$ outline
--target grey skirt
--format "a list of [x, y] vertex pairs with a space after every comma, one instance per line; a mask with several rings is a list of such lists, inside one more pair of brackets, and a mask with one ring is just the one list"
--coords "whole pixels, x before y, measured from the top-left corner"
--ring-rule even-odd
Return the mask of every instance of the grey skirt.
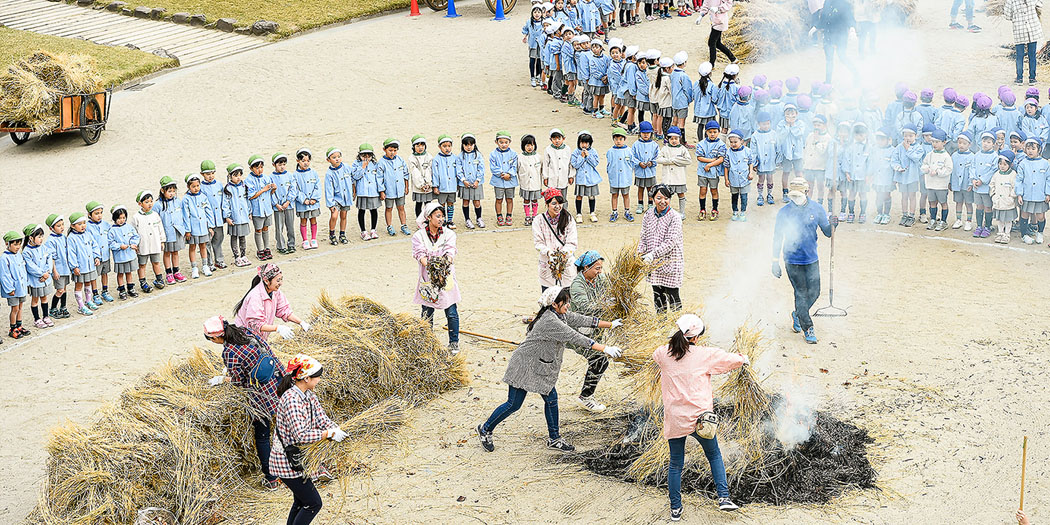
[[574, 191], [574, 195], [578, 197], [594, 197], [600, 194], [598, 185], [582, 185], [576, 184]]
[[993, 210], [993, 220], [1000, 221], [1006, 223], [1010, 223], [1018, 218], [1017, 208], [1006, 210]]
[[851, 190], [857, 193], [868, 193], [868, 184], [867, 180], [854, 180], [846, 183], [847, 185], [847, 190]]
[[625, 99], [623, 98], [613, 96], [613, 104], [621, 106], [625, 104]]
[[252, 221], [254, 228], [260, 230], [264, 228], [267, 228], [272, 225], [273, 221], [273, 217], [271, 213], [271, 215], [263, 217], [259, 217], [253, 216]]
[[673, 109], [673, 118], [685, 120], [688, 116], [688, 107], [682, 108]]
[[540, 190], [528, 190], [520, 189], [519, 194], [521, 198], [527, 201], [536, 201], [540, 200], [541, 194]]
[[483, 185], [480, 185], [476, 188], [470, 188], [463, 186], [459, 187], [457, 192], [459, 199], [467, 200], [480, 201], [484, 199]]
[[1032, 201], [1024, 200], [1020, 210], [1022, 213], [1037, 214], [1046, 213], [1050, 207], [1045, 201]]
[[957, 203], [975, 203], [974, 195], [974, 191], [953, 191], [952, 193], [953, 201]]
[[642, 111], [646, 111], [648, 110], [649, 102], [647, 101], [642, 101], [635, 98], [634, 107]]
[[55, 289], [50, 279], [44, 286], [38, 287], [29, 287], [29, 295], [32, 297], [45, 297], [49, 296], [53, 294]]
[[131, 273], [138, 269], [138, 265], [136, 260], [132, 259], [131, 261], [119, 263], [116, 263], [116, 273], [120, 274]]
[[540, 52], [539, 48], [529, 48], [529, 58], [540, 58]]
[[629, 108], [633, 108], [636, 104], [636, 100], [634, 96], [628, 93], [626, 93], [622, 99], [621, 105]]
[[693, 122], [698, 124], [702, 127], [706, 126], [708, 122], [715, 120], [715, 117], [711, 116], [707, 117], [703, 117], [694, 115]]
[[687, 191], [687, 185], [683, 184], [684, 185], [667, 185], [670, 191], [675, 194], [685, 194]]
[[730, 123], [728, 117], [723, 117], [719, 116], [718, 120], [720, 127], [724, 129], [728, 129]]
[[709, 188], [717, 188], [719, 181], [720, 177], [710, 177], [698, 176], [698, 186], [702, 188], [706, 187]]
[[320, 211], [319, 207], [314, 209], [310, 209], [305, 211], [297, 211], [296, 214], [300, 219], [306, 219], [315, 218], [320, 216]]
[[656, 177], [652, 177], [644, 178], [634, 177], [634, 186], [642, 188], [650, 188], [656, 185]]
[[935, 201], [939, 203], [947, 203], [948, 189], [939, 190], [931, 189], [927, 189], [926, 194], [928, 201]]
[[992, 208], [992, 202], [990, 194], [985, 193], [971, 192], [973, 195], [973, 201], [976, 205], [988, 208]]
[[71, 280], [71, 275], [60, 275], [54, 283], [56, 290], [63, 290], [67, 287]]
[[191, 237], [187, 244], [193, 245], [204, 244], [208, 244], [211, 240], [211, 234], [207, 235], [191, 235]]
[[[164, 242], [162, 248], [164, 252], [177, 252], [182, 250], [186, 245], [184, 237], [182, 235], [178, 235], [174, 241], [168, 242]], [[247, 230], [248, 226], [249, 225], [245, 224], [244, 226]], [[247, 231], [243, 234], [246, 235]]]
[[669, 107], [657, 107], [656, 113], [661, 116], [666, 118], [670, 118], [674, 116], [674, 109], [668, 106]]
[[[352, 211], [353, 207], [353, 205], [337, 205], [329, 208], [330, 210], [334, 209], [335, 211], [342, 212], [347, 212]], [[260, 229], [262, 228], [258, 227], [256, 227]]]
[[379, 197], [368, 197], [358, 196], [356, 200], [356, 205], [358, 209], [363, 210], [374, 210], [379, 208], [381, 204]]
[[[252, 233], [252, 228], [247, 222], [242, 224], [235, 224], [227, 226], [227, 234], [231, 236], [244, 237]], [[167, 243], [165, 243], [165, 250], [167, 250]]]
[[517, 187], [495, 187], [493, 188], [495, 199], [498, 201], [504, 199], [513, 199]]
[[413, 192], [412, 195], [412, 202], [426, 203], [430, 202], [434, 200], [434, 196], [432, 192], [421, 193]]
[[108, 274], [112, 272], [112, 264], [111, 260], [107, 260], [101, 261], [100, 265], [97, 266], [97, 270], [100, 275]]
[[603, 96], [609, 93], [609, 89], [608, 86], [591, 86], [591, 94], [595, 96]]
[[7, 296], [7, 302], [8, 306], [16, 306], [22, 303], [25, 303], [27, 299], [27, 296], [15, 297]]
[[94, 280], [98, 277], [97, 271], [92, 271], [90, 272], [83, 272], [79, 275], [73, 275], [73, 283], [85, 283], [90, 282]]
[[385, 199], [385, 208], [404, 207], [406, 200], [404, 196], [396, 198], [389, 198]]
[[610, 193], [615, 196], [616, 195], [628, 195], [631, 188], [627, 187], [618, 188], [610, 186]]

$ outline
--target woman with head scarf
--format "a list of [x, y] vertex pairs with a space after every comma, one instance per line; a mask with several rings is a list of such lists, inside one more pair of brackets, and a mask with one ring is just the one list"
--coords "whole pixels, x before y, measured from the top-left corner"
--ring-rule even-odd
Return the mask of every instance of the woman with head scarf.
[[556, 286], [544, 291], [539, 301], [540, 308], [528, 328], [525, 341], [520, 344], [511, 356], [503, 381], [508, 384], [508, 400], [494, 410], [487, 420], [476, 427], [481, 444], [487, 452], [494, 451], [493, 431], [500, 423], [520, 408], [528, 391], [539, 394], [544, 399], [544, 411], [549, 436], [547, 448], [569, 453], [576, 449], [562, 439], [559, 432], [558, 396], [555, 387], [560, 371], [566, 344], [573, 344], [601, 352], [611, 358], [619, 358], [622, 354], [621, 349], [599, 343], [577, 331], [580, 327], [597, 328], [617, 328], [623, 324], [620, 320], [609, 322], [570, 311], [571, 296], [569, 289]]
[[279, 487], [279, 479], [270, 473], [269, 464], [271, 445], [272, 422], [278, 405], [277, 387], [282, 377], [283, 366], [275, 356], [266, 342], [253, 332], [228, 322], [222, 316], [213, 316], [204, 322], [205, 339], [223, 346], [222, 358], [225, 366], [224, 374], [213, 378], [208, 383], [213, 386], [218, 386], [225, 382], [248, 390], [250, 405], [250, 414], [257, 452], [264, 477], [263, 486], [272, 491]]
[[730, 511], [739, 508], [730, 500], [725, 468], [715, 433], [718, 418], [714, 415], [711, 375], [727, 373], [750, 362], [743, 354], [725, 352], [719, 348], [696, 345], [706, 329], [703, 322], [697, 315], [687, 314], [680, 317], [676, 323], [678, 329], [667, 344], [653, 351], [653, 359], [659, 367], [664, 420], [664, 437], [669, 441], [670, 461], [668, 469], [668, 484], [672, 521], [679, 521], [683, 510], [680, 493], [686, 438], [691, 435], [700, 443], [709, 462], [721, 510]]
[[[445, 212], [441, 205], [433, 201], [426, 204], [416, 220], [419, 230], [412, 236], [412, 254], [419, 264], [419, 270], [414, 303], [421, 305], [423, 318], [433, 326], [433, 317], [436, 309], [444, 310], [448, 325], [449, 337], [449, 352], [453, 355], [458, 354], [459, 328], [459, 319], [457, 307], [460, 295], [455, 275], [454, 260], [457, 254], [456, 234], [445, 227]], [[448, 272], [443, 282], [432, 282], [428, 266], [433, 263], [438, 264], [447, 264]], [[444, 257], [448, 262], [435, 262], [435, 258]]]
[[[577, 273], [570, 286], [571, 304], [571, 311], [585, 315], [600, 316], [601, 306], [598, 301], [599, 294], [608, 283], [607, 277], [602, 273], [604, 260], [597, 251], [591, 250], [581, 255], [576, 261]], [[609, 365], [609, 357], [602, 352], [597, 352], [589, 348], [573, 345], [573, 350], [587, 361], [588, 365], [581, 393], [577, 400], [582, 407], [591, 412], [600, 412], [607, 407], [593, 398], [598, 383]], [[584, 335], [592, 335], [594, 330], [588, 327], [582, 327], [578, 329]]]
[[[564, 209], [566, 200], [559, 189], [549, 187], [542, 194], [548, 209], [535, 219], [532, 226], [534, 245], [539, 255], [539, 279], [542, 291], [554, 286], [567, 286], [575, 276], [576, 270], [573, 261], [578, 242], [576, 225], [568, 210]], [[564, 268], [558, 276], [551, 265], [551, 260], [560, 260], [565, 259]]]
[[290, 339], [295, 336], [291, 328], [274, 323], [277, 318], [298, 324], [304, 331], [308, 331], [311, 325], [297, 317], [292, 311], [290, 304], [280, 290], [283, 283], [283, 275], [279, 267], [273, 264], [266, 263], [257, 268], [257, 274], [253, 279], [249, 290], [234, 307], [235, 323], [252, 331], [261, 336], [264, 341], [268, 339], [270, 333], [277, 332], [285, 339]]
[[656, 310], [661, 313], [669, 309], [678, 310], [682, 307], [679, 291], [683, 280], [684, 268], [684, 242], [682, 230], [682, 216], [670, 207], [671, 190], [665, 184], [659, 184], [652, 189], [655, 206], [647, 211], [643, 218], [641, 236], [637, 250], [646, 264], [656, 264], [647, 277], [647, 281], [652, 285]]

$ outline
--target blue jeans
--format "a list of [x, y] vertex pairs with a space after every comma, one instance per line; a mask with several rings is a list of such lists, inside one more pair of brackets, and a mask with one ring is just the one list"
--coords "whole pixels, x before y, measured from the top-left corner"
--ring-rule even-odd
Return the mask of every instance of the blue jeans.
[[[449, 343], [455, 343], [459, 341], [459, 319], [457, 305], [453, 304], [444, 310], [448, 326], [449, 338]], [[422, 318], [427, 320], [433, 328], [433, 317], [436, 309], [426, 306], [422, 306]]]
[[304, 476], [297, 478], [282, 478], [283, 483], [293, 492], [293, 503], [286, 521], [286, 525], [309, 525], [324, 506], [320, 495], [309, 476]]
[[267, 481], [273, 481], [278, 478], [270, 474], [269, 463], [268, 465], [271, 449], [271, 425], [269, 420], [264, 421], [252, 420], [256, 449], [260, 462], [262, 472]]
[[1036, 42], [1030, 42], [1026, 44], [1019, 44], [1015, 45], [1016, 64], [1016, 81], [1023, 81], [1024, 61], [1024, 57], [1027, 51], [1029, 70], [1029, 80], [1034, 82], [1036, 73]]
[[972, 25], [974, 12], [974, 0], [954, 0], [951, 9], [951, 21], [955, 23], [959, 9], [965, 2], [965, 17], [969, 25]]
[[[677, 509], [682, 507], [681, 496], [681, 477], [684, 464], [686, 435], [679, 438], [669, 439], [670, 459], [668, 470], [668, 486], [671, 509]], [[725, 468], [717, 441], [717, 437], [709, 440], [701, 438], [694, 432], [691, 436], [697, 439], [701, 445], [708, 460], [717, 492], [719, 498], [729, 498], [729, 493]]]
[[[496, 426], [520, 408], [527, 394], [526, 390], [509, 386], [508, 400], [495, 409], [487, 420], [482, 426], [483, 431], [492, 432]], [[541, 395], [545, 403], [544, 410], [549, 437], [553, 440], [560, 438], [559, 427], [558, 396], [555, 388], [546, 395]]]
[[813, 322], [810, 314], [810, 310], [820, 296], [820, 280], [819, 263], [815, 262], [807, 265], [798, 265], [789, 263], [785, 264], [786, 273], [793, 288], [794, 296], [795, 313], [803, 330], [807, 330], [813, 327]]
[[826, 60], [826, 83], [832, 83], [835, 56], [838, 55], [838, 60], [850, 70], [854, 77], [859, 76], [856, 67], [846, 54], [846, 50], [848, 39], [848, 33], [844, 31], [836, 33], [830, 33], [826, 31], [824, 35], [824, 49]]

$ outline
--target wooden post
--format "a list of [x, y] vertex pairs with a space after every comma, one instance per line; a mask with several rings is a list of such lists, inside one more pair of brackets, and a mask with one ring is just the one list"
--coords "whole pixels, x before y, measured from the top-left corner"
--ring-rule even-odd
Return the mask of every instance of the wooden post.
[[1027, 436], [1024, 436], [1023, 441], [1022, 464], [1021, 480], [1020, 499], [1019, 510], [1023, 511], [1024, 501], [1024, 494], [1025, 478], [1026, 466], [1027, 444]]

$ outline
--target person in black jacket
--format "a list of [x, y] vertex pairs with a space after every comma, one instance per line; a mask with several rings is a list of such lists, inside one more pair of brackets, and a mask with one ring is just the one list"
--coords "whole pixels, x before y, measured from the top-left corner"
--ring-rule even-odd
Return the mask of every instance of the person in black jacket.
[[837, 52], [839, 61], [849, 69], [855, 78], [860, 77], [856, 67], [846, 54], [846, 48], [850, 31], [856, 24], [851, 0], [826, 0], [823, 7], [817, 14], [817, 28], [823, 32], [824, 47], [826, 58], [826, 83], [832, 83], [835, 56]]

